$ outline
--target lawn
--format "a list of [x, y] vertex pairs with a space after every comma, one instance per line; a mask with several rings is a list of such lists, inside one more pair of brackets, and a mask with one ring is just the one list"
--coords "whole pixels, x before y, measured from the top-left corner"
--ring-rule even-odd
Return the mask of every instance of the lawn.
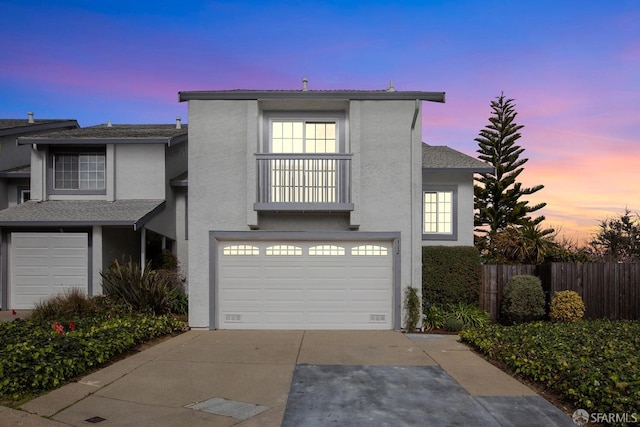
[[494, 324], [464, 329], [460, 334], [462, 341], [468, 343], [499, 365], [504, 366], [514, 374], [547, 388], [575, 408], [582, 408], [591, 413], [615, 413], [640, 414], [640, 321], [583, 320], [570, 323], [534, 322], [510, 326]]

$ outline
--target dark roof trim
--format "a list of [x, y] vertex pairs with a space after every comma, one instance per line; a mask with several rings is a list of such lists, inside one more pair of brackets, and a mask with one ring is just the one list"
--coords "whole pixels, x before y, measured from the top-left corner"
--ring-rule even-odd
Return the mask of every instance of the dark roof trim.
[[18, 172], [4, 171], [0, 171], [0, 178], [30, 178], [31, 175], [30, 172]]
[[187, 134], [183, 134], [175, 137], [168, 137], [158, 138], [150, 137], [128, 138], [60, 138], [62, 137], [54, 138], [39, 137], [37, 138], [21, 137], [17, 139], [17, 145], [29, 145], [33, 144], [52, 145], [95, 145], [118, 144], [165, 144], [168, 146], [176, 145], [188, 140]]
[[233, 90], [229, 91], [189, 91], [179, 92], [179, 102], [194, 100], [253, 100], [276, 99], [295, 99], [348, 100], [419, 100], [445, 103], [445, 92], [401, 91], [351, 91], [347, 90], [339, 91], [307, 91], [293, 90], [289, 91], [283, 90], [279, 91], [251, 90]]
[[0, 136], [4, 136], [25, 134], [29, 133], [46, 131], [51, 130], [57, 130], [71, 128], [80, 128], [76, 120], [64, 120], [62, 121], [55, 121], [43, 123], [38, 123], [22, 126], [10, 128], [0, 129]]
[[455, 173], [495, 173], [495, 168], [490, 166], [488, 167], [480, 167], [474, 168], [476, 167], [471, 168], [467, 167], [459, 168], [455, 167], [445, 168], [447, 167], [435, 168], [423, 167], [422, 169], [427, 172], [432, 173], [449, 173], [447, 174]]

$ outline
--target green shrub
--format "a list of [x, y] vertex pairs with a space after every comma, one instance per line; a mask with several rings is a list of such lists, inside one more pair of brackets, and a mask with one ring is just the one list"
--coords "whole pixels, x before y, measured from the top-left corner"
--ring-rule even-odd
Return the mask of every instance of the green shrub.
[[577, 292], [569, 290], [556, 292], [552, 298], [549, 313], [551, 320], [559, 322], [570, 322], [582, 319], [585, 312], [585, 306], [581, 297]]
[[175, 288], [169, 292], [168, 305], [168, 309], [170, 313], [177, 315], [188, 315], [188, 296], [183, 289]]
[[405, 289], [405, 324], [405, 328], [407, 332], [414, 332], [419, 322], [420, 318], [420, 299], [417, 292], [417, 289], [412, 286], [410, 286]]
[[16, 400], [54, 388], [94, 367], [98, 366], [135, 345], [153, 338], [183, 330], [183, 323], [170, 316], [155, 316], [138, 313], [131, 313], [122, 317], [113, 317], [109, 319], [94, 317], [80, 319], [76, 322], [63, 323], [57, 322], [45, 323], [19, 319], [12, 322], [0, 323], [0, 398], [12, 399]]
[[96, 305], [93, 299], [89, 297], [81, 290], [77, 288], [70, 288], [65, 290], [63, 294], [55, 296], [44, 301], [38, 302], [35, 306], [30, 318], [35, 321], [66, 321], [93, 314], [96, 309]]
[[433, 304], [439, 304], [443, 305], [463, 303], [472, 304], [478, 304], [481, 285], [480, 256], [478, 250], [474, 247], [458, 247], [431, 246], [422, 248], [423, 262], [423, 280], [422, 287], [423, 301]]
[[447, 311], [443, 306], [435, 304], [423, 304], [423, 326], [424, 330], [429, 331], [435, 329], [439, 329], [444, 328], [448, 315]]
[[476, 306], [469, 304], [458, 303], [458, 304], [448, 306], [448, 317], [454, 318], [461, 321], [465, 327], [474, 327], [483, 325], [489, 322], [489, 315], [487, 312]]
[[423, 326], [425, 330], [442, 329], [448, 329], [447, 322], [450, 318], [460, 321], [462, 324], [461, 328], [471, 326], [480, 326], [489, 322], [489, 316], [487, 312], [474, 305], [459, 303], [459, 304], [443, 306], [435, 304], [428, 304], [423, 307]]
[[545, 298], [540, 279], [531, 275], [517, 275], [512, 277], [505, 289], [501, 308], [502, 320], [507, 323], [519, 323], [533, 321], [543, 318], [545, 314]]
[[130, 259], [128, 263], [120, 264], [116, 259], [106, 272], [101, 272], [103, 293], [108, 296], [119, 300], [129, 305], [136, 311], [147, 312], [155, 314], [163, 314], [169, 312], [170, 294], [175, 287], [166, 276], [158, 275], [150, 266], [150, 261], [142, 268]]
[[512, 372], [550, 388], [563, 397], [565, 401], [578, 408], [585, 408], [588, 412], [615, 413], [638, 413], [640, 396], [640, 321], [614, 321], [601, 319], [565, 323], [535, 322], [510, 326], [491, 324], [476, 328], [466, 328], [459, 333], [463, 341], [469, 343], [482, 352], [510, 368]]
[[463, 321], [454, 317], [449, 317], [446, 321], [445, 326], [448, 331], [453, 332], [458, 332], [463, 329], [464, 325]]

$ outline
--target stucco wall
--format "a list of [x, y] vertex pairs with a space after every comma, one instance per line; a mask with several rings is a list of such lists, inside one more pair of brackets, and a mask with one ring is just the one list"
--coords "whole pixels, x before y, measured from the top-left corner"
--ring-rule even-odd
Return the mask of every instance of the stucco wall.
[[184, 227], [184, 223], [180, 224], [176, 224], [176, 190], [170, 186], [170, 180], [176, 177], [187, 170], [187, 156], [188, 150], [186, 142], [174, 146], [166, 147], [165, 157], [162, 163], [165, 165], [163, 178], [164, 182], [164, 198], [166, 202], [164, 210], [150, 221], [146, 226], [151, 230], [175, 240], [177, 239], [177, 228]]
[[403, 287], [402, 296], [406, 286], [413, 285], [420, 291], [421, 273], [420, 225], [421, 221], [421, 123], [419, 110], [415, 129], [410, 129], [416, 106], [414, 102], [402, 101], [361, 101], [352, 103], [351, 126], [354, 132], [358, 136], [360, 164], [357, 208], [361, 231], [396, 231], [401, 233], [401, 282]]
[[[412, 101], [352, 101], [347, 112], [347, 143], [354, 155], [352, 167], [355, 214], [339, 216], [335, 218], [314, 214], [302, 219], [300, 214], [288, 216], [286, 223], [267, 215], [258, 216], [252, 212], [252, 205], [255, 200], [255, 156], [261, 127], [258, 101], [193, 101], [189, 102], [189, 258], [190, 326], [195, 327], [209, 327], [209, 313], [209, 231], [244, 231], [261, 224], [269, 229], [297, 231], [318, 231], [359, 226], [359, 230], [365, 232], [401, 232], [401, 282], [403, 286], [421, 283], [420, 231], [421, 169], [421, 127], [419, 109], [415, 129], [411, 129], [412, 120], [416, 111], [416, 103]], [[334, 109], [336, 104], [334, 100], [325, 104], [315, 102], [315, 108]], [[327, 225], [333, 218], [338, 220], [335, 224]]]
[[165, 144], [116, 144], [115, 149], [115, 199], [165, 199]]
[[208, 231], [213, 230], [248, 230], [246, 211], [247, 159], [248, 120], [254, 128], [252, 140], [257, 141], [257, 101], [189, 101], [189, 185], [188, 189], [189, 211], [188, 233], [189, 237], [189, 322], [192, 327], [209, 327], [209, 243]]
[[422, 240], [422, 246], [474, 246], [474, 227], [473, 223], [474, 209], [473, 203], [474, 199], [473, 180], [473, 174], [469, 172], [465, 173], [423, 173], [423, 184], [428, 185], [437, 186], [441, 185], [457, 187], [457, 240]]
[[0, 171], [4, 171], [10, 169], [18, 167], [25, 166], [30, 164], [30, 152], [31, 146], [29, 145], [16, 146], [16, 140], [19, 135], [0, 136]]

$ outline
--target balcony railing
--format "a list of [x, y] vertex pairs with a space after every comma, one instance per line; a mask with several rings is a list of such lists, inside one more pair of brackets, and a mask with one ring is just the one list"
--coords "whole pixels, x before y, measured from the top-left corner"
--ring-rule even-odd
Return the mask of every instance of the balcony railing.
[[327, 211], [353, 210], [353, 205], [351, 201], [351, 154], [262, 154], [256, 154], [257, 162], [257, 201], [253, 207], [257, 210], [304, 210]]

